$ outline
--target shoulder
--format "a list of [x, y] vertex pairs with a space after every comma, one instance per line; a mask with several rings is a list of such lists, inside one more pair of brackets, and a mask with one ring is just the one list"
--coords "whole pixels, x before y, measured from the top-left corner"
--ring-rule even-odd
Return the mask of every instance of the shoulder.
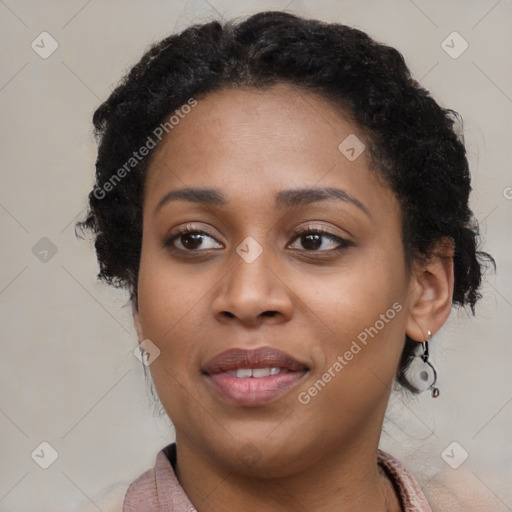
[[119, 482], [105, 489], [99, 494], [90, 498], [89, 503], [80, 508], [73, 511], [74, 512], [108, 512], [118, 512], [125, 511], [140, 510], [140, 504], [151, 505], [156, 510], [158, 506], [157, 502], [159, 493], [166, 490], [175, 480], [174, 473], [166, 454], [173, 456], [175, 453], [175, 445], [171, 444], [162, 449], [157, 455], [155, 466], [147, 470], [130, 483], [124, 482]]
[[142, 502], [157, 507], [157, 485], [155, 468], [151, 468], [146, 471], [137, 478], [132, 483], [118, 483], [107, 488], [102, 491], [98, 495], [91, 497], [89, 503], [80, 508], [72, 512], [98, 512], [98, 508], [102, 512], [120, 512], [123, 510], [138, 510], [138, 506]]
[[124, 498], [130, 484], [126, 483], [119, 483], [106, 488], [97, 495], [90, 498], [92, 500], [80, 508], [75, 510], [74, 512], [98, 512], [98, 509], [104, 512], [122, 512]]
[[499, 505], [498, 500], [471, 472], [466, 471], [454, 470], [448, 468], [439, 473], [431, 482], [426, 485], [424, 490], [433, 512], [442, 512], [446, 511], [455, 512], [478, 512], [496, 510]]
[[479, 512], [496, 510], [498, 500], [471, 471], [462, 468], [455, 470], [448, 468], [441, 469], [434, 477], [416, 480], [403, 464], [392, 456], [379, 450], [378, 459], [388, 470], [399, 488], [404, 502], [414, 510], [430, 510], [434, 512]]

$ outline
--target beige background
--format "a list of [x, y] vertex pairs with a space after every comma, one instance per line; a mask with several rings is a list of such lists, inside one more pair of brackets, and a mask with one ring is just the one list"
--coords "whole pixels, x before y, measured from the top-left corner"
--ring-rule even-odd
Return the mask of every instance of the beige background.
[[[282, 9], [361, 28], [377, 39], [399, 48], [415, 76], [443, 104], [462, 113], [474, 184], [472, 206], [480, 221], [486, 249], [496, 256], [498, 275], [489, 275], [484, 282], [484, 298], [474, 319], [464, 312], [455, 312], [432, 345], [432, 359], [439, 373], [440, 398], [424, 396], [411, 400], [398, 393], [392, 398], [381, 446], [409, 465], [427, 492], [431, 481], [458, 476], [467, 480], [467, 485], [489, 496], [496, 512], [512, 510], [512, 443], [510, 434], [512, 423], [511, 321], [512, 307], [510, 230], [512, 207], [511, 143], [512, 78], [510, 54], [512, 9], [511, 0], [452, 1], [400, 0], [371, 1], [256, 1], [214, 0], [170, 1], [0, 0], [0, 69], [1, 155], [0, 224], [2, 245], [0, 275], [1, 354], [0, 361], [0, 511], [68, 511], [94, 500], [103, 489], [119, 482], [127, 484], [152, 465], [159, 449], [173, 440], [172, 425], [156, 416], [144, 382], [142, 366], [132, 353], [137, 343], [125, 294], [95, 282], [97, 266], [91, 245], [74, 237], [73, 224], [84, 208], [92, 180], [95, 157], [91, 115], [126, 70], [138, 60], [149, 44], [193, 22], [246, 15], [265, 8]], [[458, 470], [450, 468], [440, 454], [454, 440], [470, 454]], [[470, 46], [457, 60], [447, 55], [440, 43], [457, 30]], [[47, 469], [40, 468], [30, 455], [45, 440], [58, 452], [58, 459]], [[30, 45], [45, 30], [59, 43], [56, 51], [44, 60]], [[38, 242], [46, 236], [58, 251], [41, 262], [48, 241]]]

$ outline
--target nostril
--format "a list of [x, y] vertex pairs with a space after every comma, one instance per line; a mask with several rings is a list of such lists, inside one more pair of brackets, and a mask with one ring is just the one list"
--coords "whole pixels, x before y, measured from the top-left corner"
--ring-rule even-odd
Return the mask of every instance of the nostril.
[[[264, 311], [258, 316], [263, 317], [270, 317], [272, 318], [277, 316], [278, 312], [276, 311]], [[224, 317], [229, 318], [235, 318], [238, 316], [237, 315], [229, 311], [222, 311], [221, 313]]]

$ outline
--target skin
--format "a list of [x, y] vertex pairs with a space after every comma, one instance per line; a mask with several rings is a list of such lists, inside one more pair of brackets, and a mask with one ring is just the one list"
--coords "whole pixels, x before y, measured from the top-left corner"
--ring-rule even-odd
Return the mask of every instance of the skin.
[[[395, 197], [370, 168], [367, 150], [351, 162], [337, 148], [350, 133], [369, 145], [360, 129], [339, 109], [315, 94], [280, 84], [264, 90], [245, 89], [223, 90], [198, 99], [198, 105], [175, 127], [155, 153], [148, 171], [144, 199], [143, 245], [138, 282], [138, 308], [133, 311], [139, 340], [150, 339], [162, 351], [150, 368], [159, 397], [175, 428], [178, 453], [177, 477], [197, 511], [259, 510], [373, 511], [401, 510], [388, 479], [377, 469], [376, 456], [384, 415], [406, 335], [421, 342], [441, 327], [450, 312], [453, 283], [452, 258], [438, 258], [414, 263], [408, 273], [401, 238], [401, 210]], [[199, 369], [214, 356], [230, 348], [254, 348], [272, 346], [292, 355], [311, 369], [297, 386], [273, 401], [252, 408], [228, 403], [213, 391]], [[397, 302], [402, 308], [307, 405], [299, 402], [298, 393], [308, 390], [349, 347], [358, 334], [374, 324]], [[358, 200], [362, 207], [333, 198], [290, 208], [277, 208], [274, 198], [279, 191], [307, 187], [336, 187]], [[186, 186], [216, 188], [228, 199], [225, 205], [208, 205], [182, 200], [170, 201], [154, 212], [163, 195]], [[248, 264], [235, 250], [249, 236], [263, 248], [260, 257]], [[191, 245], [190, 235], [175, 238], [167, 247], [165, 242], [186, 225], [207, 233], [202, 240]], [[310, 227], [328, 231], [315, 245], [307, 235]], [[333, 252], [341, 243], [330, 234], [350, 242], [340, 251]], [[256, 454], [250, 462], [242, 460], [248, 452]]]

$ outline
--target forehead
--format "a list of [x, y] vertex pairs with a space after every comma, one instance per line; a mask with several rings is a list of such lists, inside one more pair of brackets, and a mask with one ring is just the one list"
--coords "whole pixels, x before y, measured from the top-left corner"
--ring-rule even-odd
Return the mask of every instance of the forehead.
[[[311, 138], [312, 132], [318, 129], [327, 130], [334, 134], [340, 130], [340, 121], [344, 121], [347, 129], [353, 131], [357, 128], [348, 120], [348, 116], [331, 102], [319, 95], [305, 89], [283, 84], [259, 89], [251, 88], [225, 88], [210, 94], [198, 100], [198, 105], [187, 121], [202, 125], [195, 127], [206, 131], [215, 130], [219, 128], [236, 132], [240, 129], [244, 130], [261, 131], [265, 133], [285, 136], [291, 141], [301, 141], [305, 143]], [[198, 114], [209, 117], [213, 124], [209, 126], [202, 124], [198, 118]]]
[[270, 190], [297, 188], [305, 185], [340, 186], [371, 198], [377, 192], [382, 195], [383, 189], [369, 168], [369, 158], [364, 150], [356, 159], [348, 159], [342, 142], [348, 139], [358, 152], [364, 147], [365, 136], [357, 125], [338, 107], [328, 100], [309, 91], [285, 85], [278, 85], [263, 89], [236, 88], [223, 89], [197, 99], [197, 104], [169, 133], [157, 149], [150, 166], [146, 186], [146, 199], [153, 204], [153, 195], [162, 194], [169, 189], [193, 185], [222, 187], [228, 194], [244, 191], [247, 197], [258, 195], [268, 198]]

